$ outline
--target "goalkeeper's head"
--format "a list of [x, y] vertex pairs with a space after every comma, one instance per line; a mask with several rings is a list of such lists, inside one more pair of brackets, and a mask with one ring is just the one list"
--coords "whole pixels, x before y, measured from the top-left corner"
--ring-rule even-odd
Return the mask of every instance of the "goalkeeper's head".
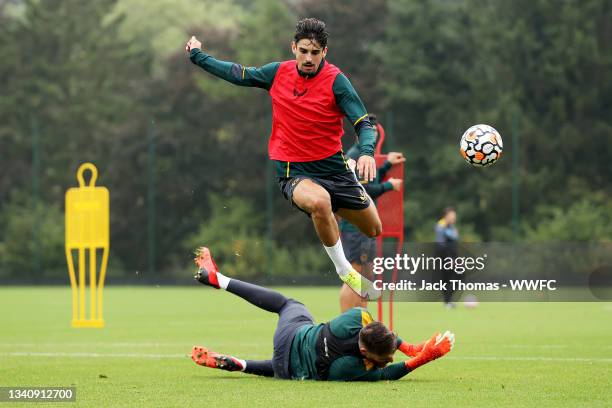
[[379, 367], [383, 367], [393, 361], [393, 356], [397, 348], [397, 338], [395, 334], [380, 322], [372, 322], [362, 328], [359, 334], [359, 347], [362, 355]]

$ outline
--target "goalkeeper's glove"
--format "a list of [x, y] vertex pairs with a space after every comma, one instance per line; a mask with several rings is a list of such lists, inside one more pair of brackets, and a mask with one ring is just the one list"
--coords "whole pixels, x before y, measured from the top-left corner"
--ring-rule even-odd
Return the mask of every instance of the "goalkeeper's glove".
[[410, 344], [404, 341], [403, 340], [398, 349], [400, 351], [404, 354], [409, 357], [413, 357], [417, 355], [423, 348], [427, 342], [428, 341], [424, 341], [415, 345], [416, 344]]
[[438, 333], [432, 337], [429, 341], [427, 341], [420, 352], [415, 356], [405, 362], [406, 367], [410, 369], [411, 371], [421, 366], [447, 354], [452, 349], [454, 345], [455, 338], [454, 334], [449, 331], [447, 331], [442, 335]]

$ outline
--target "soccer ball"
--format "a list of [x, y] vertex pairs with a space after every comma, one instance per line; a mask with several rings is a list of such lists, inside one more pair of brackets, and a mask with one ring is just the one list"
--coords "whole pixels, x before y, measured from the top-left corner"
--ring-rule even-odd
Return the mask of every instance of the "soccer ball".
[[466, 130], [462, 136], [460, 143], [460, 153], [467, 162], [478, 167], [485, 167], [493, 164], [502, 156], [503, 144], [502, 139], [499, 133], [491, 126], [484, 124], [479, 124], [473, 126]]

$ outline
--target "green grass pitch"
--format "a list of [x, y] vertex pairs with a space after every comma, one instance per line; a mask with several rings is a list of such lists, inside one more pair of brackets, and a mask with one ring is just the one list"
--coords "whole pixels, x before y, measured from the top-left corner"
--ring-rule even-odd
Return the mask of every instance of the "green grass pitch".
[[[77, 386], [77, 403], [69, 406], [106, 407], [188, 407], [192, 406], [341, 407], [391, 406], [426, 407], [579, 407], [610, 406], [612, 399], [612, 303], [484, 303], [472, 311], [462, 306], [448, 312], [438, 303], [404, 303], [395, 305], [395, 330], [407, 341], [421, 341], [439, 330], [450, 329], [456, 333], [456, 347], [448, 356], [422, 367], [397, 382], [363, 383], [338, 383], [307, 381], [283, 381], [197, 367], [189, 358], [190, 349], [195, 344], [248, 359], [262, 359], [271, 357], [276, 316], [260, 310], [231, 294], [195, 285], [191, 288], [175, 287], [106, 287], [105, 292], [105, 329], [74, 329], [70, 328], [71, 298], [69, 288], [50, 287], [30, 288], [0, 287], [0, 386]], [[338, 314], [338, 290], [329, 288], [280, 288], [281, 292], [304, 302], [318, 321], [326, 321]], [[0, 408], [7, 406], [25, 407], [24, 403], [0, 403]]]

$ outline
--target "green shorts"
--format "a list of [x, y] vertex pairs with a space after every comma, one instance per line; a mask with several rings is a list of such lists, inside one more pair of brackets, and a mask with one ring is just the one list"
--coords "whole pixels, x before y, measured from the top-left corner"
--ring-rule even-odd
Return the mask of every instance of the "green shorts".
[[298, 209], [308, 214], [307, 212], [297, 206], [292, 199], [294, 190], [301, 181], [305, 179], [311, 180], [321, 186], [330, 194], [332, 210], [334, 212], [341, 208], [356, 210], [362, 210], [368, 208], [370, 204], [370, 198], [363, 187], [357, 179], [354, 173], [349, 170], [344, 173], [321, 177], [301, 175], [293, 177], [277, 177], [279, 186], [285, 198], [293, 204]]

